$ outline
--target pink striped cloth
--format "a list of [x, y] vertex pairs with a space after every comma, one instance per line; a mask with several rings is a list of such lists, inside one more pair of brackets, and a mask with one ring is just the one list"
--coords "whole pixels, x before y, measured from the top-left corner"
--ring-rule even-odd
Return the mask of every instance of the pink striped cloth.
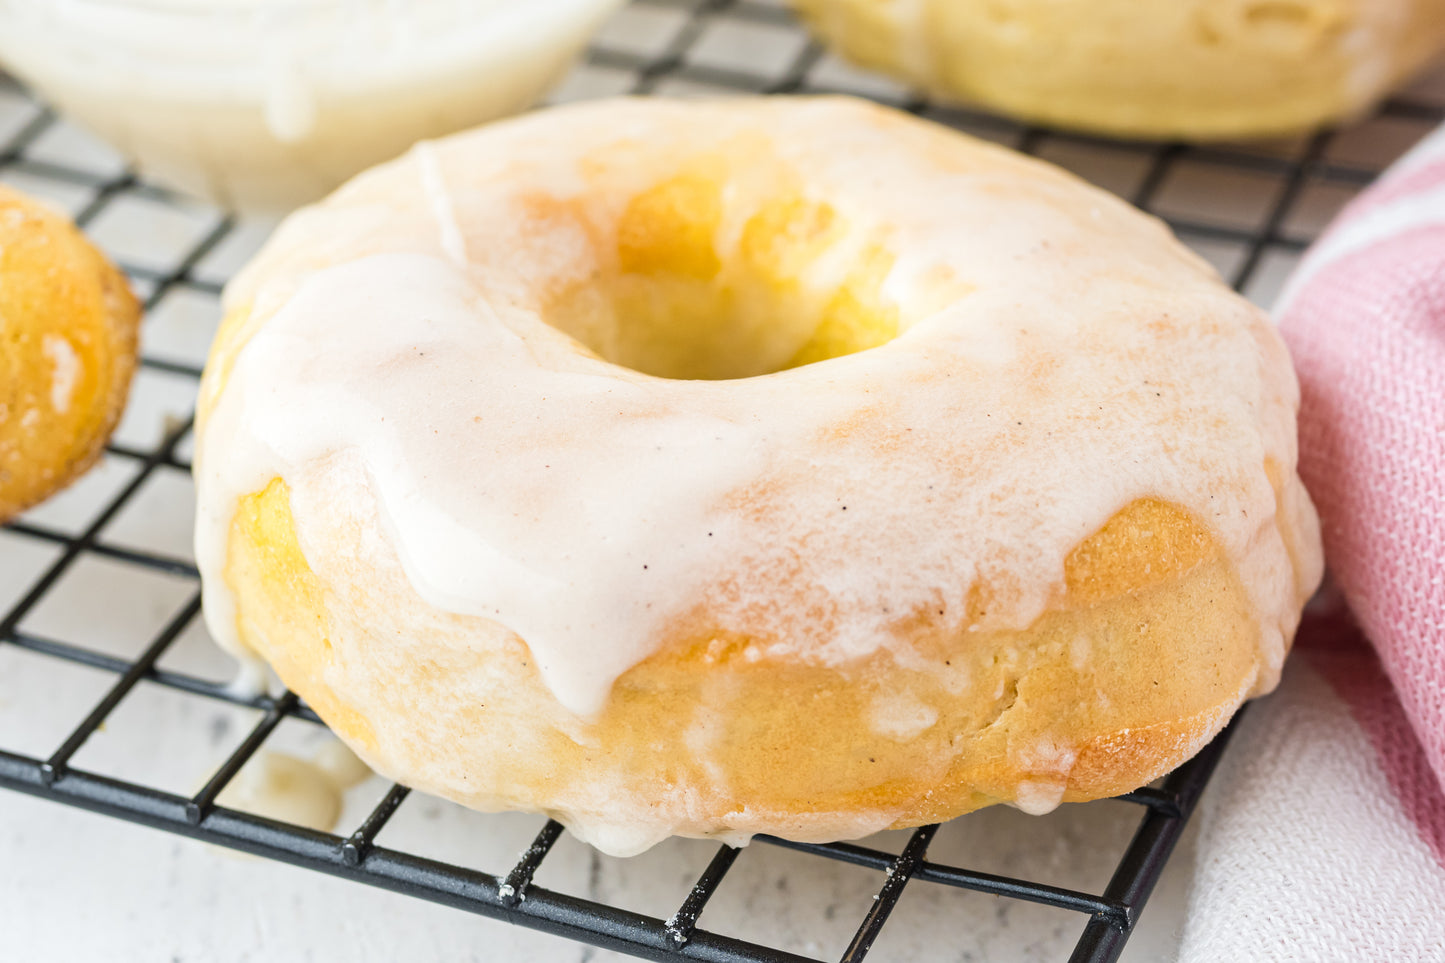
[[1181, 963], [1224, 961], [1445, 960], [1445, 133], [1444, 128], [1422, 143], [1346, 209], [1307, 255], [1275, 310], [1301, 379], [1300, 472], [1319, 509], [1333, 587], [1311, 606], [1278, 693], [1252, 709], [1206, 798]]

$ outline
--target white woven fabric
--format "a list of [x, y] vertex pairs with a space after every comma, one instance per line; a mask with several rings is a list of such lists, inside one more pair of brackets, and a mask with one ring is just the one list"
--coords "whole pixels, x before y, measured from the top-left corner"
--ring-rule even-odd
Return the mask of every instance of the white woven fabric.
[[1280, 692], [1253, 709], [1207, 797], [1181, 963], [1376, 961], [1445, 961], [1445, 470], [1445, 132], [1437, 132], [1340, 213], [1291, 281], [1276, 314], [1301, 378], [1300, 471], [1319, 509], [1327, 559], [1340, 592], [1310, 612]]
[[1445, 874], [1390, 784], [1368, 735], [1308, 658], [1293, 658], [1277, 694], [1250, 709], [1205, 798], [1196, 872], [1179, 963], [1402, 963], [1445, 960]]

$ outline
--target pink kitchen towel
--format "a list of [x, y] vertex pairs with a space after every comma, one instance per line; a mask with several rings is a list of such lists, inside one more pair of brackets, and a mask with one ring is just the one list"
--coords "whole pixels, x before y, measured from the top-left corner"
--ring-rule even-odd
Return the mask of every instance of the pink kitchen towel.
[[1301, 379], [1300, 472], [1320, 511], [1328, 565], [1367, 636], [1372, 641], [1435, 770], [1445, 786], [1445, 208], [1445, 131], [1440, 131], [1406, 156], [1373, 188], [1348, 207], [1309, 254], [1276, 312]]
[[1445, 129], [1429, 137], [1343, 212], [1306, 257], [1275, 309], [1301, 380], [1300, 472], [1319, 509], [1332, 587], [1311, 605], [1278, 693], [1250, 710], [1203, 803], [1196, 869], [1180, 961], [1445, 961], [1445, 396], [1445, 136]]

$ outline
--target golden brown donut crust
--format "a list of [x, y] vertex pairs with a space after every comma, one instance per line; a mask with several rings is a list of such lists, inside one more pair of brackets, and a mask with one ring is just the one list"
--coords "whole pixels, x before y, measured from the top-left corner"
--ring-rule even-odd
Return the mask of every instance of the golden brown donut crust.
[[0, 521], [5, 521], [72, 482], [95, 462], [120, 418], [136, 362], [140, 307], [122, 275], [68, 220], [10, 188], [0, 185]]
[[[931, 637], [920, 627], [917, 665], [899, 666], [886, 654], [837, 668], [748, 658], [749, 639], [726, 636], [678, 637], [620, 678], [602, 718], [588, 725], [559, 713], [521, 641], [513, 637], [494, 649], [465, 652], [438, 645], [436, 627], [417, 625], [415, 635], [355, 638], [351, 626], [383, 623], [392, 599], [360, 582], [323, 585], [307, 566], [294, 532], [286, 486], [280, 480], [244, 501], [232, 527], [226, 576], [236, 594], [241, 637], [370, 762], [407, 757], [405, 772], [383, 763], [380, 770], [417, 788], [490, 809], [499, 797], [583, 824], [606, 822], [636, 808], [669, 811], [659, 820], [714, 825], [739, 834], [770, 832], [811, 840], [857, 835], [859, 825], [875, 829], [924, 825], [1005, 800], [1043, 809], [1058, 801], [1084, 801], [1127, 792], [1173, 769], [1210, 740], [1242, 699], [1261, 690], [1258, 630], [1243, 586], [1209, 533], [1184, 511], [1153, 499], [1133, 502], [1068, 555], [1065, 598], [1026, 630]], [[385, 718], [368, 720], [327, 684], [352, 659], [383, 661]], [[878, 731], [876, 699], [903, 698], [937, 712], [938, 721], [917, 735], [894, 739]], [[701, 748], [688, 707], [705, 706], [720, 723]], [[493, 680], [485, 704], [468, 695], [476, 678]], [[330, 612], [348, 611], [347, 625], [337, 624]]]

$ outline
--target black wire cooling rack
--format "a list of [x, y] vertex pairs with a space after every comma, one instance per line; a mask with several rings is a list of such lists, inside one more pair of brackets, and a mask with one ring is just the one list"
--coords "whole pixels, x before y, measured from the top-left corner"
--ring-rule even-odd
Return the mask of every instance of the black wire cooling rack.
[[[131, 548], [107, 538], [107, 529], [158, 470], [189, 471], [186, 453], [190, 418], [176, 421], [154, 446], [111, 444], [109, 454], [134, 468], [130, 479], [76, 532], [25, 519], [4, 526], [4, 534], [45, 546], [54, 554], [0, 619], [0, 647], [10, 646], [114, 674], [115, 682], [51, 753], [40, 757], [0, 750], [0, 786], [653, 960], [803, 961], [811, 958], [708, 931], [698, 921], [729, 870], [748, 853], [721, 845], [669, 920], [542, 888], [532, 881], [563, 829], [549, 820], [515, 865], [480, 871], [377, 845], [377, 835], [408, 799], [408, 788], [395, 784], [349, 836], [332, 835], [219, 806], [218, 796], [286, 718], [322, 723], [294, 694], [245, 700], [218, 683], [157, 664], [201, 611], [196, 569], [187, 558]], [[644, 29], [604, 31], [560, 93], [563, 98], [598, 93], [861, 93], [1113, 181], [1106, 185], [1167, 220], [1179, 235], [1213, 260], [1238, 289], [1265, 301], [1337, 203], [1372, 180], [1393, 155], [1445, 116], [1445, 96], [1396, 98], [1362, 125], [1279, 144], [1245, 147], [1189, 147], [1177, 144], [1124, 144], [1016, 124], [967, 110], [941, 108], [844, 67], [805, 40], [781, 5], [749, 0], [642, 0], [623, 11]], [[935, 826], [914, 830], [899, 853], [847, 843], [811, 845], [764, 838], [758, 841], [879, 872], [876, 896], [855, 931], [841, 959], [855, 963], [866, 956], [908, 885], [928, 882], [1082, 913], [1082, 932], [1070, 959], [1100, 963], [1117, 959], [1227, 743], [1228, 731], [1161, 784], [1121, 797], [1140, 808], [1139, 824], [1100, 894], [928, 861]], [[261, 711], [260, 718], [200, 790], [190, 797], [70, 765], [79, 750], [141, 681]], [[188, 581], [190, 598], [135, 657], [121, 657], [97, 647], [24, 630], [23, 623], [76, 562], [91, 555]], [[99, 172], [39, 147], [60, 123], [48, 110], [38, 107], [0, 142], [0, 176], [69, 193], [78, 223], [90, 230], [118, 204], [165, 206], [186, 203], [120, 169]], [[118, 253], [151, 309], [177, 290], [216, 297], [223, 279], [197, 268], [240, 228], [216, 214], [196, 229], [164, 267]], [[1219, 207], [1183, 204], [1172, 196], [1175, 183], [1187, 176], [1211, 185]], [[147, 355], [142, 370], [193, 381], [201, 374], [198, 365]], [[26, 97], [19, 87], [0, 76], [0, 96]]]

